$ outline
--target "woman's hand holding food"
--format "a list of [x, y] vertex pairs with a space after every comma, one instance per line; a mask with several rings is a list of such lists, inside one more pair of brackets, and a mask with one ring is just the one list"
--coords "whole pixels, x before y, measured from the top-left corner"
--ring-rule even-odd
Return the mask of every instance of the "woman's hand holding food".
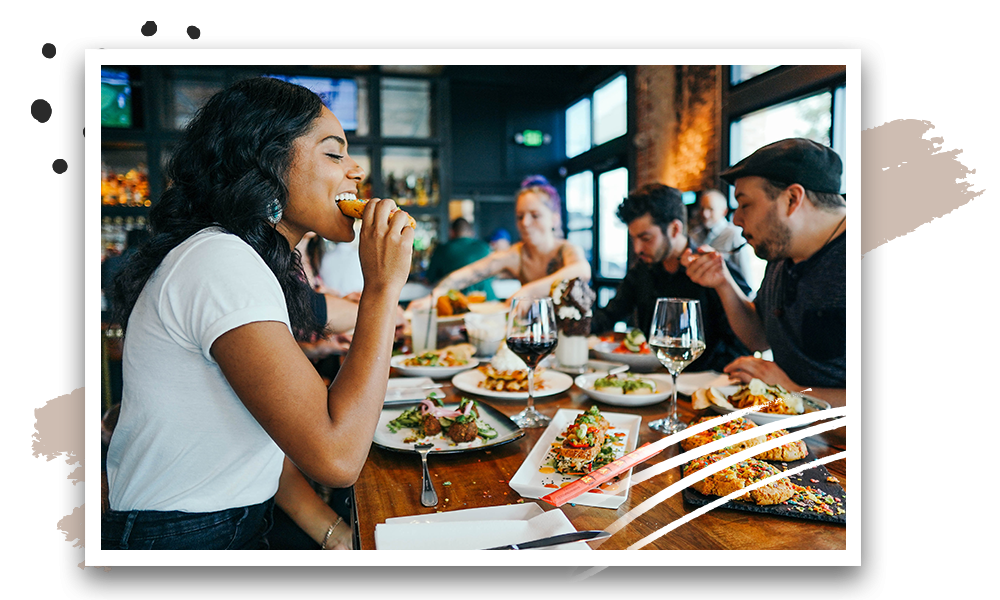
[[410, 217], [404, 211], [396, 211], [396, 204], [391, 200], [382, 200], [374, 199], [367, 202], [364, 211], [359, 243], [359, 252], [366, 290], [391, 290], [397, 297], [409, 274], [413, 241], [414, 229], [408, 226]]

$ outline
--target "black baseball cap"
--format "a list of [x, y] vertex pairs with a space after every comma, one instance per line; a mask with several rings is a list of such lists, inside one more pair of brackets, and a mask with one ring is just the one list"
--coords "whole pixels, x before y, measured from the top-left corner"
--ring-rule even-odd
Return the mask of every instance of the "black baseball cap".
[[808, 190], [816, 192], [839, 194], [841, 189], [842, 161], [836, 152], [830, 147], [802, 138], [789, 138], [762, 147], [740, 162], [721, 173], [721, 178], [731, 185], [735, 184], [736, 179], [749, 176], [758, 176], [788, 184], [798, 183]]

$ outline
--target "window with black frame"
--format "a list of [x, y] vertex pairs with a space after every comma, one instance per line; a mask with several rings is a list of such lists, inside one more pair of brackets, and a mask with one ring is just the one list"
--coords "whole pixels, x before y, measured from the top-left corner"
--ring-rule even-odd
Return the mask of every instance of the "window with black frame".
[[625, 139], [628, 132], [628, 77], [623, 71], [603, 81], [588, 94], [572, 103], [565, 111], [566, 173], [565, 187], [567, 239], [583, 248], [592, 269], [592, 284], [598, 295], [598, 306], [604, 306], [613, 297], [618, 284], [627, 271], [628, 248], [627, 230], [617, 217], [617, 208], [629, 191], [629, 177]]
[[[724, 92], [723, 137], [724, 167], [736, 164], [762, 146], [791, 137], [801, 137], [832, 147], [846, 164], [846, 99], [846, 68], [842, 66], [816, 66], [732, 65]], [[744, 274], [752, 288], [756, 289], [763, 277], [766, 262], [755, 257], [748, 259], [749, 272]], [[736, 207], [733, 189], [729, 189], [730, 210]], [[845, 191], [848, 174], [845, 169], [841, 191]]]

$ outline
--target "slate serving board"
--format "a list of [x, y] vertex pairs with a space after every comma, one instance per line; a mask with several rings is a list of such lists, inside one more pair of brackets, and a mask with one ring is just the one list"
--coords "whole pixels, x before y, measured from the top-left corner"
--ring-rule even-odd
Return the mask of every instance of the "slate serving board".
[[[847, 510], [846, 492], [840, 484], [826, 480], [832, 476], [823, 464], [789, 476], [790, 481], [794, 484], [819, 490], [835, 499], [833, 503], [827, 505], [832, 507], [834, 514], [830, 515], [807, 509], [801, 510], [793, 502], [795, 497], [783, 504], [761, 506], [749, 502], [731, 501], [724, 504], [722, 508], [758, 513], [770, 514], [800, 519], [815, 520], [842, 524], [846, 524]], [[704, 495], [688, 487], [681, 492], [684, 502], [701, 507], [718, 499], [718, 497]], [[798, 461], [779, 462], [775, 461], [765, 461], [783, 470], [790, 470], [802, 464], [816, 460], [816, 456], [810, 451], [806, 458]], [[837, 514], [837, 508], [843, 509], [843, 514]]]

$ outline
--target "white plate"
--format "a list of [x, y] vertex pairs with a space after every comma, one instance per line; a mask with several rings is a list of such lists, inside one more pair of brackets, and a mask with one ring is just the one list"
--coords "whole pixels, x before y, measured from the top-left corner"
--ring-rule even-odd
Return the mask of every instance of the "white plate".
[[[456, 443], [442, 433], [418, 440], [422, 442], [434, 443], [431, 454], [454, 454], [474, 451], [505, 444], [521, 438], [525, 432], [498, 410], [480, 401], [476, 401], [480, 412], [479, 419], [493, 427], [499, 435], [491, 440], [484, 441], [480, 436], [469, 442]], [[387, 406], [383, 408], [373, 439], [374, 444], [387, 450], [417, 454], [414, 448], [415, 441], [403, 441], [415, 435], [413, 428], [404, 428], [394, 433], [388, 428], [387, 424], [401, 415], [403, 411], [419, 404], [412, 402], [406, 405]], [[459, 403], [448, 403], [444, 406], [456, 410]]]
[[594, 354], [599, 358], [603, 360], [628, 364], [631, 370], [638, 372], [642, 372], [665, 371], [655, 354], [651, 352], [649, 354], [629, 353], [617, 353], [612, 351], [620, 346], [620, 342], [598, 342], [593, 349]]
[[[783, 420], [794, 415], [777, 414], [773, 413], [751, 412], [744, 417], [759, 425], [768, 424]], [[823, 400], [800, 394], [803, 398], [804, 407], [806, 413], [830, 409], [831, 405], [827, 402]], [[721, 387], [715, 386], [717, 390], [724, 394], [727, 398], [737, 391], [740, 386], [735, 385]], [[710, 408], [718, 414], [724, 415], [735, 411], [711, 403]]]
[[[458, 510], [387, 519], [385, 523], [377, 524], [375, 530], [376, 549], [383, 550], [472, 550], [523, 542], [548, 536], [575, 532], [576, 529], [561, 510], [543, 511], [535, 502], [525, 504]], [[543, 550], [591, 550], [585, 541], [548, 548]]]
[[[565, 475], [555, 472], [542, 474], [541, 469], [555, 441], [583, 410], [559, 409], [553, 419], [509, 483], [512, 488], [524, 497], [531, 498], [540, 498], [550, 493], [567, 483], [577, 480], [579, 476]], [[610, 481], [573, 499], [574, 504], [616, 509], [626, 500], [631, 480], [632, 468], [617, 479]], [[616, 458], [620, 457], [636, 448], [641, 420], [640, 416], [617, 413], [601, 412], [612, 427], [608, 433], [613, 434], [619, 432], [625, 433], [624, 444]]]
[[474, 368], [478, 365], [479, 361], [475, 358], [470, 358], [467, 364], [453, 367], [411, 366], [403, 365], [404, 361], [415, 356], [414, 354], [394, 356], [391, 360], [391, 366], [397, 369], [401, 375], [416, 377], [430, 377], [434, 379], [438, 379], [451, 377], [463, 371]]
[[642, 375], [642, 378], [654, 381], [657, 387], [657, 392], [650, 394], [615, 394], [607, 393], [593, 389], [593, 384], [596, 380], [607, 376], [607, 371], [603, 371], [577, 376], [574, 381], [576, 385], [582, 389], [585, 394], [598, 401], [612, 405], [630, 407], [646, 406], [660, 402], [672, 396], [672, 382], [669, 376], [654, 374]]
[[[521, 399], [527, 399], [527, 392], [499, 392], [479, 387], [479, 383], [486, 380], [486, 376], [478, 368], [459, 373], [453, 377], [452, 382], [457, 389], [470, 393], [492, 398], [516, 400]], [[559, 394], [571, 388], [573, 384], [573, 378], [566, 374], [550, 370], [546, 370], [535, 376], [536, 382], [542, 381], [546, 384], [544, 388], [533, 393], [535, 398]]]

